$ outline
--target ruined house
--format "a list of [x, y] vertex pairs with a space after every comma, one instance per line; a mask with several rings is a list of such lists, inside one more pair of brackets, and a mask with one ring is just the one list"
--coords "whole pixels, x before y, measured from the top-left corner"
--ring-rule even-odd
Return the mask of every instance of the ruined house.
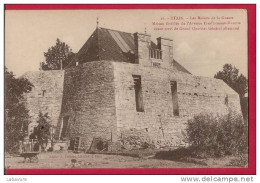
[[157, 43], [151, 42], [151, 35], [139, 33], [134, 34], [102, 28], [97, 28], [79, 51], [75, 57], [64, 71], [40, 71], [27, 73], [23, 76], [27, 78], [35, 85], [31, 93], [26, 94], [26, 103], [34, 122], [40, 110], [49, 113], [52, 123], [55, 128], [55, 135], [57, 139], [69, 139], [74, 147], [89, 150], [94, 138], [101, 138], [113, 143], [120, 143], [127, 146], [132, 144], [145, 142], [160, 147], [168, 147], [185, 145], [185, 132], [187, 121], [195, 115], [201, 113], [212, 113], [222, 115], [231, 110], [241, 114], [239, 95], [221, 80], [210, 78], [195, 76], [174, 60], [173, 39], [161, 37], [157, 38]]

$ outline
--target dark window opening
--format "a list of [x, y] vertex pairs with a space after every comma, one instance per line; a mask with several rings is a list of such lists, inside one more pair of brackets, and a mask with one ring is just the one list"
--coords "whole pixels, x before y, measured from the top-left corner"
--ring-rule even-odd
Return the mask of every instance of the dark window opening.
[[44, 96], [46, 92], [46, 90], [43, 90], [42, 92], [42, 96]]
[[172, 81], [170, 82], [171, 88], [172, 98], [173, 108], [173, 112], [174, 116], [179, 116], [179, 109], [178, 104], [177, 89], [177, 83], [176, 81]]
[[162, 59], [162, 51], [159, 49], [150, 49], [150, 57], [156, 59]]
[[139, 112], [144, 112], [143, 100], [142, 93], [141, 78], [141, 76], [139, 75], [133, 75], [134, 85], [135, 95], [136, 107], [136, 111]]

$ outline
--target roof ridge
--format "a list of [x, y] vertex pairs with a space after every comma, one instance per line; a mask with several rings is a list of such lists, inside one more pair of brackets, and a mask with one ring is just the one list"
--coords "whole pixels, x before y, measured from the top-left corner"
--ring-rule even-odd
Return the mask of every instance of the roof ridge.
[[100, 27], [97, 29], [104, 29], [118, 32], [129, 34], [133, 34], [135, 33], [131, 33], [117, 30], [108, 28]]

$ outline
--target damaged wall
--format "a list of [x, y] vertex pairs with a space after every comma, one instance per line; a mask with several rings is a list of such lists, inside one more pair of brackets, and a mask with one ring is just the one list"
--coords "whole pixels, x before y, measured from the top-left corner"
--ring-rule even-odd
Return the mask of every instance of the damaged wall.
[[[195, 114], [204, 113], [211, 113], [223, 115], [227, 113], [229, 109], [241, 113], [240, 108], [239, 98], [238, 94], [229, 87], [221, 80], [199, 77], [193, 76], [179, 71], [153, 67], [142, 67], [138, 65], [123, 63], [113, 63], [115, 70], [115, 89], [118, 136], [122, 136], [132, 130], [142, 131], [152, 139], [153, 144], [158, 147], [167, 146], [174, 146], [185, 145], [185, 131], [188, 119], [192, 118]], [[137, 112], [135, 102], [135, 92], [134, 88], [133, 75], [141, 75], [143, 100], [144, 106], [144, 112]], [[177, 81], [177, 91], [179, 111], [179, 115], [175, 117], [173, 110], [173, 104], [170, 83], [170, 81]], [[228, 97], [228, 103], [225, 102]]]
[[24, 94], [24, 101], [26, 106], [29, 111], [29, 115], [31, 116], [30, 121], [32, 122], [29, 126], [29, 134], [32, 133], [33, 127], [37, 125], [36, 121], [38, 120], [39, 112], [46, 113], [50, 116], [50, 121], [52, 125], [57, 126], [60, 117], [62, 98], [63, 93], [64, 71], [56, 70], [50, 71], [42, 71], [28, 72], [20, 77], [27, 78], [34, 86], [31, 92]]
[[[61, 137], [65, 119], [68, 121], [67, 127], [64, 134], [70, 140], [76, 137], [81, 137], [81, 145], [82, 149], [88, 149], [94, 138], [102, 138], [113, 142], [120, 141], [125, 147], [130, 146], [142, 147], [145, 142], [152, 144], [158, 148], [161, 147], [185, 145], [185, 131], [188, 119], [199, 113], [211, 113], [223, 115], [231, 110], [241, 114], [241, 112], [238, 94], [229, 87], [221, 80], [194, 76], [175, 70], [177, 69], [168, 70], [164, 68], [152, 67], [145, 67], [135, 64], [124, 63], [105, 61], [95, 61], [86, 63], [66, 70], [64, 75], [64, 71], [42, 71], [26, 73], [23, 77], [28, 78], [35, 86], [31, 92], [25, 95], [26, 104], [32, 117], [31, 121], [36, 122], [39, 112], [48, 112], [51, 118], [52, 124], [57, 127], [56, 134], [56, 138]], [[133, 75], [141, 77], [143, 106], [144, 112], [136, 112], [135, 88]], [[173, 105], [172, 93], [171, 86], [171, 81], [177, 81], [177, 87], [178, 114], [174, 114]], [[135, 144], [133, 139], [137, 139]]]

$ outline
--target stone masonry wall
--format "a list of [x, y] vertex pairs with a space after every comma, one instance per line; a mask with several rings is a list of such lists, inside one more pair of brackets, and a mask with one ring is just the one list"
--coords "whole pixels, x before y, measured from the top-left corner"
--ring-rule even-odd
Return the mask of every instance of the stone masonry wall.
[[[163, 68], [144, 66], [136, 64], [123, 63], [106, 61], [95, 61], [67, 69], [65, 71], [40, 71], [27, 73], [22, 76], [30, 80], [35, 86], [31, 92], [25, 95], [25, 102], [30, 112], [32, 124], [31, 129], [35, 125], [39, 112], [50, 114], [52, 125], [57, 126], [56, 133], [56, 138], [60, 137], [63, 126], [63, 118], [68, 118], [68, 127], [66, 133], [66, 137], [71, 140], [76, 137], [81, 137], [81, 148], [85, 150], [89, 148], [94, 138], [100, 138], [115, 142], [121, 141], [127, 149], [129, 141], [135, 141], [140, 147], [141, 141], [153, 144], [157, 147], [161, 147], [185, 145], [185, 136], [188, 119], [199, 113], [210, 113], [222, 115], [231, 110], [241, 114], [241, 112], [238, 94], [225, 84], [222, 80], [200, 77], [195, 76], [178, 71], [174, 69], [170, 70]], [[141, 79], [144, 108], [144, 112], [136, 112], [134, 84], [133, 75], [140, 75]], [[179, 116], [174, 116], [170, 81], [176, 81], [179, 112]]]
[[[156, 147], [185, 145], [185, 137], [187, 120], [191, 118], [196, 114], [202, 113], [225, 114], [230, 110], [236, 111], [237, 113], [241, 113], [240, 108], [239, 98], [238, 94], [229, 87], [221, 80], [199, 77], [174, 70], [169, 70], [161, 68], [149, 67], [142, 67], [138, 65], [123, 63], [113, 63], [115, 70], [115, 89], [118, 136], [123, 137], [127, 134], [138, 135], [142, 134], [140, 138], [150, 138], [150, 140]], [[141, 75], [142, 90], [144, 107], [144, 112], [136, 112], [134, 84], [132, 75]], [[172, 98], [170, 85], [170, 81], [177, 81], [177, 89], [179, 112], [179, 116], [174, 116]], [[228, 97], [228, 104], [225, 104], [225, 98]], [[138, 131], [138, 133], [133, 132]]]
[[56, 70], [51, 71], [41, 71], [29, 72], [25, 73], [22, 77], [27, 78], [34, 86], [31, 92], [24, 94], [24, 101], [26, 106], [29, 111], [30, 119], [31, 123], [29, 126], [29, 134], [32, 133], [34, 126], [38, 126], [36, 122], [38, 119], [39, 112], [46, 113], [50, 116], [50, 121], [52, 125], [56, 127], [60, 117], [62, 98], [63, 91], [64, 71]]
[[[70, 140], [76, 137], [81, 137], [81, 148], [85, 149], [89, 148], [94, 138], [103, 138], [115, 141], [116, 125], [114, 81], [113, 66], [111, 62], [101, 61], [96, 61], [94, 62], [89, 62], [66, 70], [65, 73], [64, 94], [63, 99], [62, 117], [68, 116], [69, 120], [67, 132], [67, 136]], [[62, 128], [62, 120], [58, 127], [60, 132]]]

